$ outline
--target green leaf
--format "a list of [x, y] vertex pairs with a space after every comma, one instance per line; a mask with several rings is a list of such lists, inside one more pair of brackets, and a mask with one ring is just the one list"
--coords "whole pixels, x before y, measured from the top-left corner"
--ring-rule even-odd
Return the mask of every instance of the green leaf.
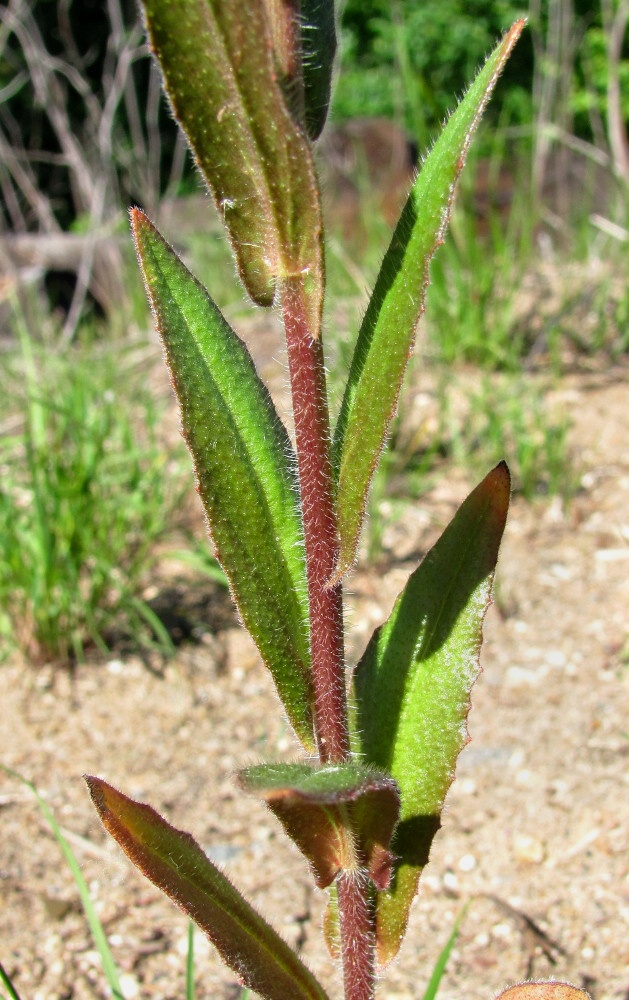
[[322, 132], [327, 117], [330, 100], [332, 75], [336, 50], [336, 30], [334, 0], [301, 0], [301, 26], [305, 115], [306, 126], [308, 134], [312, 140], [316, 140]]
[[466, 722], [470, 704], [470, 691], [478, 673], [483, 619], [489, 602], [493, 575], [509, 502], [510, 477], [505, 462], [497, 466], [467, 498], [448, 527], [408, 581], [387, 622], [374, 633], [354, 674], [356, 714], [353, 724], [356, 747], [366, 763], [393, 775], [401, 792], [400, 820], [390, 848], [398, 857], [390, 888], [379, 894], [377, 904], [377, 931], [379, 959], [383, 965], [395, 956], [402, 939], [422, 868], [427, 862], [432, 839], [438, 829], [445, 795], [452, 781], [457, 757], [468, 740]]
[[359, 333], [335, 433], [333, 453], [338, 485], [338, 505], [340, 552], [335, 582], [350, 568], [355, 556], [369, 488], [397, 402], [406, 366], [413, 348], [416, 327], [424, 308], [430, 260], [443, 238], [449, 217], [456, 181], [463, 166], [472, 136], [500, 73], [524, 26], [525, 21], [517, 21], [490, 57], [445, 127], [423, 165], [400, 218], [384, 260]]
[[132, 218], [135, 240], [147, 288], [181, 408], [184, 435], [194, 460], [198, 489], [205, 508], [217, 556], [227, 576], [242, 617], [272, 675], [290, 721], [302, 743], [310, 752], [314, 747], [312, 708], [313, 700], [309, 650], [307, 588], [294, 456], [286, 431], [242, 341], [237, 337], [209, 296], [141, 212], [134, 209]]
[[248, 0], [245, 18], [240, 4], [216, 0], [143, 0], [152, 48], [162, 68], [165, 86], [175, 114], [185, 132], [228, 231], [243, 282], [255, 303], [271, 306], [282, 278], [304, 273], [309, 284], [310, 329], [316, 337], [319, 329], [323, 292], [322, 222], [319, 196], [309, 141], [289, 111], [278, 78], [270, 29], [263, 0]]
[[294, 952], [277, 933], [251, 906], [205, 854], [190, 834], [175, 829], [148, 805], [135, 802], [96, 777], [85, 776], [93, 802], [105, 827], [140, 871], [171, 898], [206, 934], [219, 951], [223, 959], [241, 978], [242, 983], [269, 1000], [326, 1000], [325, 992]]
[[315, 768], [307, 764], [264, 764], [245, 769], [239, 773], [239, 784], [247, 791], [261, 796], [309, 861], [318, 886], [324, 888], [330, 885], [341, 870], [365, 869], [376, 886], [382, 888], [388, 885], [393, 859], [388, 849], [399, 812], [399, 794], [394, 781], [387, 775], [358, 763]]

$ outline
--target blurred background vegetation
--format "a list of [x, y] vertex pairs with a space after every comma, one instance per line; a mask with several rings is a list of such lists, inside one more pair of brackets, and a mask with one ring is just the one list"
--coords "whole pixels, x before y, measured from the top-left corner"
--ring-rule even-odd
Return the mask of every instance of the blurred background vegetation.
[[[421, 382], [413, 377], [375, 485], [367, 549], [371, 558], [383, 557], [379, 514], [422, 494], [454, 462], [478, 476], [505, 454], [515, 474], [516, 488], [531, 501], [554, 495], [567, 505], [580, 487], [580, 470], [571, 449], [569, 418], [552, 406], [553, 390], [568, 372], [599, 370], [623, 363], [629, 345], [628, 232], [629, 0], [471, 0], [345, 0], [340, 31], [340, 66], [329, 126], [319, 153], [328, 226], [329, 299], [326, 325], [332, 397], [339, 395], [352, 341], [395, 216], [417, 161], [499, 35], [519, 15], [530, 19], [493, 99], [466, 171], [448, 239], [435, 260], [420, 342]], [[161, 93], [133, 0], [8, 0], [0, 9], [0, 339], [3, 394], [0, 503], [0, 558], [6, 570], [0, 589], [0, 638], [6, 651], [17, 645], [33, 658], [73, 659], [121, 641], [171, 650], [173, 638], [155, 607], [157, 553], [169, 552], [216, 579], [198, 514], [182, 520], [189, 474], [173, 435], [158, 418], [168, 397], [127, 230], [126, 207], [137, 203], [153, 216], [246, 335], [246, 310], [221, 231]]]

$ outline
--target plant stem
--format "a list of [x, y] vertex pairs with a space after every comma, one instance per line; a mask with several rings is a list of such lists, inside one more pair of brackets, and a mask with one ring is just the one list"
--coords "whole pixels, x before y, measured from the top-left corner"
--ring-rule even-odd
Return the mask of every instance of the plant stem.
[[[303, 278], [287, 279], [283, 291], [283, 307], [295, 424], [309, 596], [312, 668], [315, 699], [315, 728], [321, 762], [339, 763], [350, 758], [344, 667], [342, 583], [329, 588], [328, 583], [335, 569], [339, 550], [337, 521], [332, 484], [329, 417], [322, 341], [320, 337], [313, 337], [308, 325]], [[341, 872], [337, 880], [344, 977], [345, 1000], [372, 1000], [374, 993], [374, 958], [375, 936], [368, 881], [353, 872]]]
[[374, 922], [367, 878], [354, 871], [344, 871], [338, 876], [337, 883], [345, 1000], [373, 1000], [375, 993], [375, 980], [374, 963], [375, 943]]
[[350, 757], [344, 667], [342, 586], [327, 587], [338, 558], [338, 532], [332, 485], [329, 417], [322, 342], [320, 337], [312, 337], [308, 324], [302, 275], [285, 280], [282, 297], [295, 425], [309, 597], [311, 649], [315, 710], [316, 737], [321, 762], [339, 763]]

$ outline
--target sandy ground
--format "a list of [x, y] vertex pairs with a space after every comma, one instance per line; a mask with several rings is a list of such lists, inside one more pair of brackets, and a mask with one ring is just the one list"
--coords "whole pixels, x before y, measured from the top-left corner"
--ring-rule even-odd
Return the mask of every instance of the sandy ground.
[[[627, 1000], [629, 993], [629, 460], [626, 369], [572, 377], [561, 382], [562, 404], [573, 419], [571, 442], [583, 474], [583, 488], [567, 510], [558, 501], [513, 504], [502, 551], [495, 602], [486, 620], [482, 676], [474, 691], [470, 745], [464, 750], [402, 952], [383, 979], [379, 995], [390, 1000], [421, 998], [435, 959], [464, 904], [471, 900], [440, 994], [443, 1000], [489, 1000], [501, 988], [528, 975], [569, 979], [588, 988], [595, 1000]], [[0, 761], [32, 779], [46, 796], [79, 859], [120, 968], [125, 996], [171, 1000], [184, 996], [186, 919], [137, 874], [99, 826], [81, 779], [83, 771], [99, 774], [132, 796], [150, 802], [174, 824], [188, 830], [304, 956], [334, 998], [341, 994], [337, 973], [321, 943], [320, 926], [324, 897], [312, 887], [303, 861], [262, 805], [239, 792], [232, 781], [236, 768], [256, 760], [294, 757], [296, 748], [283, 720], [269, 679], [220, 591], [204, 584], [195, 643], [184, 644], [168, 665], [115, 655], [68, 671], [11, 660], [1, 666]], [[28, 791], [0, 774], [0, 958], [25, 1000], [106, 998], [106, 985], [67, 866]], [[355, 658], [403, 584], [473, 483], [457, 473], [443, 480], [384, 531], [384, 559], [374, 568], [360, 567], [351, 580], [351, 656]], [[198, 1000], [237, 998], [236, 980], [200, 935], [196, 938]], [[174, 591], [185, 605], [191, 595]]]

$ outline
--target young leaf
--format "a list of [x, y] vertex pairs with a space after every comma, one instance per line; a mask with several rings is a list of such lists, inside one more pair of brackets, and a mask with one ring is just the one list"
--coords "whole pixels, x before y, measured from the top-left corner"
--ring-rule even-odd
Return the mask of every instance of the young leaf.
[[338, 484], [338, 506], [340, 549], [336, 581], [348, 570], [354, 560], [369, 487], [396, 405], [408, 359], [412, 351], [416, 326], [423, 311], [431, 257], [442, 241], [449, 217], [455, 185], [464, 163], [472, 136], [500, 73], [524, 26], [525, 21], [517, 21], [490, 57], [445, 127], [423, 165], [400, 218], [384, 260], [359, 333], [335, 434], [333, 454]]
[[271, 672], [290, 721], [306, 749], [313, 750], [312, 687], [308, 641], [307, 590], [294, 458], [289, 439], [247, 350], [208, 295], [142, 213], [134, 209], [132, 223], [140, 262], [181, 409], [184, 434], [194, 460], [199, 492], [206, 511], [213, 542], [244, 621]]
[[379, 959], [383, 965], [395, 956], [402, 939], [422, 868], [426, 864], [432, 840], [439, 827], [444, 797], [452, 781], [457, 757], [467, 741], [466, 720], [470, 704], [470, 691], [478, 673], [483, 620], [489, 601], [494, 569], [508, 509], [510, 480], [505, 462], [497, 466], [467, 498], [437, 543], [410, 577], [387, 622], [374, 633], [354, 674], [354, 693], [356, 702], [355, 741], [366, 763], [393, 775], [401, 791], [400, 819], [390, 848], [398, 857], [390, 888], [377, 896], [377, 931]]
[[174, 901], [206, 934], [219, 951], [223, 959], [240, 977], [244, 984], [270, 1000], [326, 1000], [326, 993], [294, 952], [276, 932], [251, 906], [205, 854], [190, 834], [175, 829], [148, 805], [135, 802], [96, 777], [86, 776], [90, 794], [104, 826], [139, 870]]
[[316, 768], [306, 764], [264, 764], [245, 769], [239, 773], [239, 783], [246, 791], [261, 795], [308, 860], [320, 889], [329, 886], [341, 870], [365, 869], [378, 889], [388, 886], [393, 858], [388, 849], [399, 812], [399, 795], [395, 783], [389, 776], [356, 763]]
[[309, 142], [288, 109], [278, 80], [271, 33], [263, 0], [248, 0], [244, 17], [241, 4], [219, 0], [143, 0], [152, 48], [160, 63], [168, 96], [226, 225], [244, 285], [256, 304], [271, 305], [283, 276], [305, 274], [309, 283], [310, 328], [315, 334], [319, 330], [323, 291], [322, 225], [319, 195]]

